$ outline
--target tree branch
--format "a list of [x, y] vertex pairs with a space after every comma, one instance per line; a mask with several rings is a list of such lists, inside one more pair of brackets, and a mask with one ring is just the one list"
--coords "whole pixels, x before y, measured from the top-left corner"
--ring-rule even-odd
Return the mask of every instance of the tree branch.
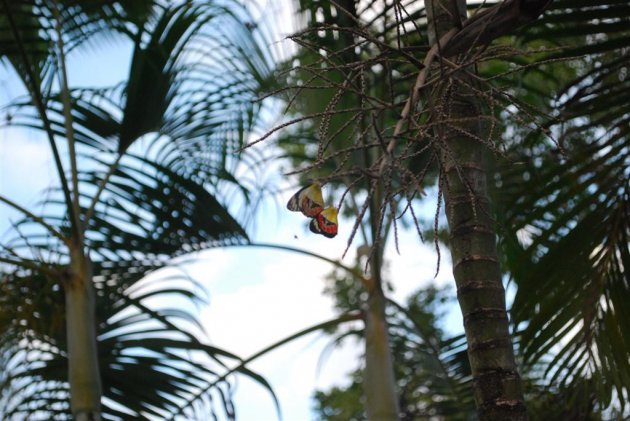
[[40, 272], [54, 278], [58, 277], [60, 274], [53, 269], [43, 265], [44, 264], [38, 264], [32, 261], [23, 259], [19, 257], [16, 260], [0, 256], [0, 263], [4, 263], [10, 265], [16, 266], [36, 272]]
[[25, 208], [12, 201], [4, 196], [0, 195], [0, 201], [17, 210], [23, 214], [28, 218], [38, 223], [48, 230], [51, 234], [63, 241], [66, 245], [70, 246], [68, 239], [62, 234], [53, 226], [49, 224], [42, 218], [32, 213]]

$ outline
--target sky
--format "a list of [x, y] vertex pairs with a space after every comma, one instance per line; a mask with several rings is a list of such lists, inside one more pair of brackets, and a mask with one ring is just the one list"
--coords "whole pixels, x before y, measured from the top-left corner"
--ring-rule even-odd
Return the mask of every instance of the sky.
[[[205, 251], [195, 255], [196, 261], [186, 265], [187, 272], [207, 288], [210, 295], [209, 305], [200, 310], [201, 319], [211, 343], [246, 358], [263, 348], [297, 331], [335, 317], [332, 299], [322, 294], [325, 276], [331, 271], [331, 265], [313, 258], [277, 250], [248, 248], [231, 248]], [[313, 418], [311, 397], [314, 390], [346, 384], [348, 374], [361, 364], [362, 344], [350, 341], [328, 353], [324, 352], [330, 344], [330, 338], [315, 332], [254, 361], [251, 368], [264, 376], [272, 385], [279, 399], [285, 421], [306, 421]], [[0, 194], [32, 209], [40, 198], [42, 191], [57, 182], [48, 145], [44, 138], [31, 131], [0, 128]], [[256, 215], [256, 229], [252, 236], [255, 241], [298, 247], [335, 259], [341, 259], [353, 221], [341, 219], [338, 237], [329, 239], [309, 233], [307, 221], [301, 214], [289, 212], [269, 197]], [[437, 260], [433, 244], [420, 244], [416, 232], [400, 232], [400, 255], [389, 241], [385, 254], [388, 266], [386, 276], [395, 286], [391, 298], [402, 303], [410, 293], [433, 282], [440, 286], [452, 283], [450, 261], [446, 253], [442, 253], [441, 271], [434, 279]], [[127, 46], [113, 43], [95, 47], [70, 58], [69, 77], [72, 86], [89, 86], [97, 82], [107, 85], [124, 79], [129, 67], [129, 50]], [[239, 378], [235, 400], [238, 418], [242, 421], [276, 420], [275, 406], [267, 391], [250, 380]], [[0, 107], [22, 90], [3, 66], [0, 70]], [[0, 204], [0, 239], [8, 231], [10, 220], [16, 220], [17, 214]], [[447, 319], [447, 328], [453, 332], [461, 331], [461, 317], [458, 308], [452, 308]], [[423, 206], [427, 212], [433, 212], [435, 200], [430, 194]], [[292, 191], [287, 190], [277, 201], [282, 205], [289, 199]], [[352, 264], [355, 244], [343, 262]]]

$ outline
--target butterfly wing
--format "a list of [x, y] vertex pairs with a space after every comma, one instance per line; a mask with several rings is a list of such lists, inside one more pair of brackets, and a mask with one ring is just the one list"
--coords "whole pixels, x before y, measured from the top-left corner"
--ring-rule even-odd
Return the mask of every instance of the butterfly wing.
[[301, 189], [291, 197], [287, 204], [287, 209], [291, 211], [300, 211], [300, 194], [309, 186], [305, 187]]
[[320, 183], [314, 183], [301, 189], [293, 195], [286, 205], [288, 210], [301, 212], [308, 217], [316, 217], [323, 209], [323, 197]]
[[317, 217], [310, 220], [309, 227], [310, 231], [316, 234], [323, 234], [319, 224], [317, 220], [319, 218]]
[[332, 238], [336, 236], [338, 231], [338, 210], [333, 207], [328, 207], [319, 213], [316, 217], [312, 219], [309, 225], [309, 229], [314, 233], [323, 235], [328, 238]]

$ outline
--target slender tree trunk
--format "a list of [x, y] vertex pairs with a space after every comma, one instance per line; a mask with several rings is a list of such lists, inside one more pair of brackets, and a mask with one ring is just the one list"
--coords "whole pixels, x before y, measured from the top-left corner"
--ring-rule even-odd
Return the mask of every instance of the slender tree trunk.
[[70, 271], [64, 282], [66, 309], [67, 338], [71, 410], [76, 421], [97, 421], [101, 419], [101, 386], [96, 337], [95, 306], [95, 294], [92, 281], [91, 264], [89, 258], [84, 255], [80, 249], [73, 251]]
[[[487, 189], [486, 160], [489, 154], [486, 147], [478, 140], [484, 138], [481, 120], [469, 118], [481, 115], [481, 107], [464, 74], [453, 76], [459, 79], [447, 84], [430, 100], [438, 119], [446, 119], [451, 122], [439, 125], [436, 131], [439, 139], [444, 186], [445, 209], [450, 231], [450, 247], [459, 303], [462, 311], [468, 346], [468, 353], [473, 375], [473, 385], [478, 414], [481, 421], [526, 420], [527, 416], [521, 386], [521, 381], [516, 367], [513, 348], [509, 332], [504, 291], [496, 246], [496, 233]], [[427, 0], [427, 13], [429, 21], [430, 41], [434, 44], [444, 33], [461, 24], [460, 19], [465, 18], [465, 0]]]
[[67, 74], [64, 39], [62, 29], [62, 21], [57, 0], [54, 0], [52, 6], [57, 34], [57, 40], [60, 92], [62, 98], [72, 182], [71, 189], [73, 193], [69, 214], [76, 216], [72, 222], [73, 229], [70, 270], [63, 282], [65, 295], [68, 356], [68, 379], [70, 387], [70, 400], [72, 413], [76, 421], [99, 421], [101, 417], [101, 402], [102, 388], [99, 367], [96, 334], [95, 294], [92, 277], [92, 266], [89, 258], [84, 252], [84, 232], [80, 222], [79, 183], [70, 91]]
[[[378, 186], [376, 196], [370, 199], [370, 231], [374, 249], [370, 265], [370, 279], [371, 283], [368, 288], [368, 297], [365, 314], [365, 364], [363, 384], [366, 414], [369, 421], [394, 421], [399, 420], [399, 409], [397, 387], [395, 378], [387, 323], [385, 315], [386, 300], [382, 286], [382, 279], [383, 245], [374, 243], [378, 237], [378, 219], [381, 190]], [[338, 3], [344, 11], [338, 12], [338, 22], [340, 27], [352, 28], [357, 26], [357, 0], [340, 0]], [[361, 61], [354, 48], [348, 48], [343, 53], [343, 60], [346, 64]], [[347, 47], [356, 44], [353, 33], [349, 31], [342, 31], [341, 35], [345, 40]], [[377, 157], [364, 149], [365, 168], [369, 168]], [[357, 97], [357, 105], [361, 107], [361, 100]]]
[[371, 264], [372, 278], [372, 284], [370, 288], [365, 319], [365, 351], [364, 390], [366, 401], [366, 409], [368, 420], [373, 421], [393, 421], [399, 419], [399, 412], [398, 399], [395, 378], [393, 370], [393, 360], [391, 354], [387, 324], [385, 317], [386, 300], [382, 288], [381, 275], [381, 254], [376, 250]]

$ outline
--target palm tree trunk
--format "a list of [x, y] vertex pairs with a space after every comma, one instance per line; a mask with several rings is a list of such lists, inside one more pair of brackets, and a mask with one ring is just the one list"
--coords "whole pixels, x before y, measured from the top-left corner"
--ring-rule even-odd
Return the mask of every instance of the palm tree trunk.
[[79, 250], [73, 250], [70, 272], [65, 279], [64, 286], [66, 309], [66, 316], [68, 356], [71, 409], [75, 420], [80, 421], [100, 421], [101, 402], [101, 386], [96, 337], [95, 306], [95, 296], [91, 273], [91, 261]]
[[[496, 232], [488, 193], [486, 172], [488, 153], [479, 140], [483, 138], [483, 129], [481, 120], [469, 118], [481, 115], [481, 107], [464, 75], [456, 75], [457, 80], [432, 97], [433, 108], [445, 110], [439, 117], [447, 119], [452, 123], [442, 123], [437, 129], [442, 166], [445, 206], [450, 235], [449, 239], [458, 298], [464, 321], [464, 326], [468, 343], [468, 353], [473, 376], [473, 385], [478, 414], [480, 421], [527, 420], [520, 379], [516, 366], [513, 348], [509, 332], [504, 291], [496, 246]], [[443, 34], [460, 25], [460, 19], [465, 19], [465, 0], [435, 0], [427, 2], [427, 14], [429, 21], [430, 40], [434, 44]]]
[[365, 319], [365, 354], [364, 389], [366, 401], [366, 411], [368, 420], [373, 421], [387, 420], [392, 421], [399, 419], [399, 409], [395, 378], [393, 370], [393, 361], [389, 344], [388, 326], [385, 317], [385, 310], [386, 302], [382, 287], [381, 275], [381, 253], [376, 251], [371, 262], [372, 284], [369, 289], [369, 294]]

